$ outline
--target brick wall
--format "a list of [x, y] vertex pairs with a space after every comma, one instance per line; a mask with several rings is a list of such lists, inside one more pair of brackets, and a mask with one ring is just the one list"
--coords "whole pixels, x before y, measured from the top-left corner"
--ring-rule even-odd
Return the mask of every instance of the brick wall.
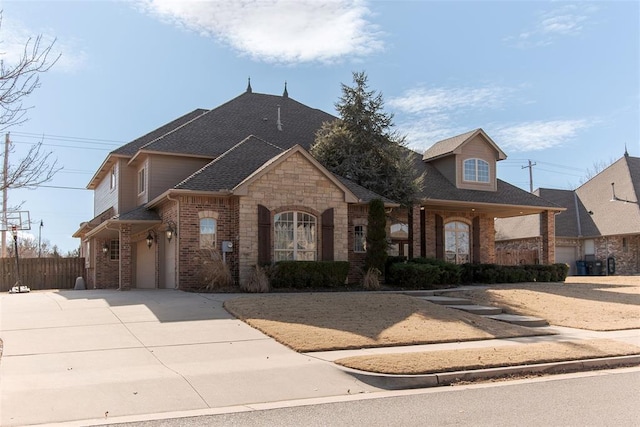
[[474, 217], [479, 217], [480, 231], [480, 260], [472, 259], [472, 262], [487, 263], [494, 263], [496, 258], [495, 255], [495, 230], [493, 217], [486, 215], [473, 212], [437, 211], [428, 210], [425, 215], [426, 258], [436, 258], [436, 215], [443, 216], [443, 224], [453, 221], [460, 221], [470, 225], [470, 241], [473, 235], [472, 225]]
[[[200, 250], [200, 213], [206, 211], [217, 213], [216, 248], [219, 252], [221, 248], [222, 241], [232, 241], [236, 249], [238, 242], [238, 224], [237, 220], [238, 204], [238, 197], [183, 196], [179, 197], [179, 215], [173, 212], [169, 210], [161, 213], [168, 219], [177, 220], [179, 216], [178, 233], [180, 247], [178, 255], [179, 281], [179, 289], [201, 289], [204, 284], [199, 282], [198, 273], [200, 265], [207, 256], [207, 252]], [[236, 282], [238, 278], [238, 251], [234, 251], [226, 254], [226, 261]]]
[[94, 239], [93, 241], [95, 254], [95, 269], [94, 267], [95, 282], [87, 285], [99, 289], [114, 288], [118, 288], [119, 284], [119, 271], [120, 265], [118, 260], [111, 260], [109, 253], [105, 254], [102, 251], [103, 246], [109, 243], [111, 239]]

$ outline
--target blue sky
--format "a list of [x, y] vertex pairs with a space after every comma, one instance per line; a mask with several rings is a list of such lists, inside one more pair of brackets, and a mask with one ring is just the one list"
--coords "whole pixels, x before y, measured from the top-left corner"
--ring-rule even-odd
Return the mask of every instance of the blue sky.
[[53, 69], [41, 77], [41, 87], [27, 99], [29, 122], [9, 130], [16, 149], [9, 159], [18, 159], [30, 145], [41, 140], [63, 168], [45, 188], [9, 192], [10, 206], [22, 202], [35, 224], [31, 233], [37, 237], [39, 220], [43, 219], [42, 238], [66, 251], [77, 248], [80, 240], [70, 237], [80, 223], [93, 217], [93, 193], [83, 189], [110, 151], [196, 108], [213, 108], [244, 92], [250, 76], [254, 92], [280, 94], [287, 80], [289, 96], [305, 104], [334, 114], [341, 83], [352, 84], [352, 71], [367, 71], [371, 88], [383, 93], [386, 111], [394, 114], [396, 128], [418, 152], [440, 140], [481, 126], [509, 156], [498, 165], [498, 177], [524, 189], [529, 189], [528, 159], [536, 163], [533, 169], [534, 188], [575, 188], [595, 164], [620, 158], [626, 147], [632, 156], [640, 156], [640, 13], [637, 1], [578, 2], [520, 1], [259, 1], [0, 1], [3, 17], [0, 33], [2, 59], [9, 63], [30, 36], [42, 34], [46, 40], [56, 39], [54, 50], [62, 56]]

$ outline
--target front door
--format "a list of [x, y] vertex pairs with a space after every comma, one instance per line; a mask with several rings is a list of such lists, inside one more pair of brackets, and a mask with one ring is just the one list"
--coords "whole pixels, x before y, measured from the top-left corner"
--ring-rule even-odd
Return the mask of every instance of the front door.
[[156, 272], [155, 274], [156, 262], [155, 260], [156, 248], [154, 244], [151, 248], [147, 248], [146, 240], [142, 240], [136, 244], [136, 288], [143, 289], [156, 289]]

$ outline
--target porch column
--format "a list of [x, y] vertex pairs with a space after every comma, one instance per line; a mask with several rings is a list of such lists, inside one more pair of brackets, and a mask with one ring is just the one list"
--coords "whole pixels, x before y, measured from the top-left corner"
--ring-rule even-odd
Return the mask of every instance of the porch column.
[[119, 267], [119, 290], [130, 290], [132, 283], [132, 278], [133, 274], [132, 267], [133, 266], [132, 259], [131, 232], [131, 225], [127, 224], [123, 224], [120, 226], [119, 239], [120, 244]]
[[422, 228], [420, 223], [421, 217], [420, 205], [412, 205], [409, 209], [408, 215], [409, 227], [409, 258], [413, 258], [421, 256], [421, 240], [422, 242], [421, 230]]
[[555, 212], [551, 211], [545, 211], [540, 214], [540, 234], [542, 238], [541, 264], [551, 264], [555, 263]]

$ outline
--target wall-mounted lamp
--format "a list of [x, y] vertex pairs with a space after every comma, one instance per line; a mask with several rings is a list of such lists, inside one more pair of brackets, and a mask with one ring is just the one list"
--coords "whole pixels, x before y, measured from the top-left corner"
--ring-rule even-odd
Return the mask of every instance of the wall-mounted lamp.
[[108, 255], [106, 254], [108, 253], [110, 249], [108, 244], [106, 243], [105, 243], [102, 248], [102, 251], [104, 255]]
[[173, 221], [169, 221], [168, 220], [167, 225], [165, 232], [167, 240], [170, 242], [175, 235], [177, 235], [177, 229], [176, 225]]
[[157, 236], [154, 230], [150, 230], [146, 238], [146, 243], [149, 249], [151, 248], [157, 237]]

